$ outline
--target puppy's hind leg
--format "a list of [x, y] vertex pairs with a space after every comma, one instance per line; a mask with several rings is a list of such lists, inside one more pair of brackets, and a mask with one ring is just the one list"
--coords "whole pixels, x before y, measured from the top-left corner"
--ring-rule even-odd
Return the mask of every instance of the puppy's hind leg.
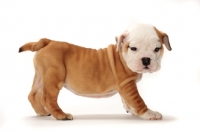
[[49, 112], [47, 111], [41, 103], [42, 91], [43, 93], [42, 87], [42, 83], [41, 78], [37, 72], [36, 70], [33, 82], [31, 91], [28, 96], [28, 99], [36, 113], [39, 115], [44, 116], [50, 116]]
[[43, 88], [42, 103], [44, 106], [56, 119], [61, 120], [72, 120], [73, 118], [71, 114], [65, 113], [63, 112], [59, 106], [57, 101], [58, 99], [58, 95], [62, 87], [65, 80], [65, 76], [64, 67], [60, 67], [62, 66], [58, 67], [50, 67], [47, 69], [46, 70], [42, 76], [43, 84]]

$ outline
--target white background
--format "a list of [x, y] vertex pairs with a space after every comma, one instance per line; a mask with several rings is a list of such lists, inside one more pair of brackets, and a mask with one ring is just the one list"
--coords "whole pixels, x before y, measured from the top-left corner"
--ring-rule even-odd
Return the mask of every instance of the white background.
[[[78, 131], [114, 131], [118, 130], [122, 131], [127, 130], [138, 132], [143, 131], [200, 131], [200, 58], [200, 2], [196, 0], [128, 0], [31, 0], [0, 0], [0, 84], [0, 132], [15, 131], [43, 131], [65, 131], [69, 132]], [[31, 88], [34, 72], [32, 59], [35, 53], [27, 52], [18, 54], [18, 48], [26, 42], [36, 41], [44, 37], [56, 40], [69, 42], [86, 47], [95, 48], [103, 48], [112, 43], [115, 43], [115, 36], [120, 34], [126, 27], [137, 21], [141, 21], [147, 23], [152, 24], [162, 31], [166, 32], [169, 36], [172, 49], [170, 52], [166, 50], [162, 61], [162, 69], [158, 72], [144, 75], [142, 80], [138, 83], [139, 91], [149, 108], [163, 113], [163, 120], [159, 121], [148, 121], [139, 119], [128, 114], [124, 110], [118, 94], [110, 98], [104, 99], [93, 99], [75, 96], [67, 90], [62, 89], [59, 98], [59, 104], [64, 111], [74, 115], [74, 121], [58, 121], [52, 117], [40, 117], [35, 114], [27, 98]]]

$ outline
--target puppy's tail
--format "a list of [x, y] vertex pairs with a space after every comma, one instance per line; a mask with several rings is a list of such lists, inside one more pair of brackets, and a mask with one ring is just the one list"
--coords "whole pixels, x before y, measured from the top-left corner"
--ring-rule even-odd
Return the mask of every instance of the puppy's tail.
[[44, 38], [42, 39], [41, 39], [37, 42], [30, 42], [25, 44], [19, 48], [19, 53], [25, 51], [29, 50], [33, 52], [36, 51], [37, 51], [49, 44], [51, 41], [51, 40]]

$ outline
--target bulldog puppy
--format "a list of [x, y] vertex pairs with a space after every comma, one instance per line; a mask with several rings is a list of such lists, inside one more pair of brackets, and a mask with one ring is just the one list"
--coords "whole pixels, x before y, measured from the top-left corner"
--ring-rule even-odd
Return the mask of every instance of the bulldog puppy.
[[146, 24], [137, 24], [130, 29], [123, 32], [120, 36], [116, 38], [117, 42], [115, 45], [110, 44], [107, 48], [99, 49], [97, 50], [78, 46], [65, 42], [56, 41], [44, 38], [36, 42], [31, 42], [20, 47], [19, 52], [30, 50], [31, 51], [37, 51], [34, 58], [35, 75], [33, 80], [32, 89], [28, 97], [31, 104], [36, 113], [42, 116], [47, 116], [52, 115], [59, 120], [72, 120], [73, 116], [69, 113], [65, 113], [59, 106], [57, 102], [59, 91], [64, 87], [77, 95], [81, 96], [98, 98], [109, 97], [119, 92], [125, 109], [133, 115], [137, 116], [143, 119], [157, 120], [162, 119], [162, 115], [159, 113], [149, 109], [139, 94], [137, 88], [136, 82], [141, 79], [142, 73], [150, 73], [158, 71], [160, 68], [161, 59], [164, 51], [163, 44], [170, 52], [171, 48], [169, 41], [168, 35], [160, 31], [154, 26]]

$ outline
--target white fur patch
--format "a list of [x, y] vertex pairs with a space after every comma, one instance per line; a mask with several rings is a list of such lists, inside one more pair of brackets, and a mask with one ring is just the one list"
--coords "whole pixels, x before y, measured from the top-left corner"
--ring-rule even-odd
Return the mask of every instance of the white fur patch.
[[162, 119], [162, 115], [158, 112], [152, 111], [153, 110], [148, 110], [143, 114], [139, 116], [139, 117], [143, 119], [154, 120], [158, 120]]
[[[133, 71], [138, 73], [153, 72], [158, 71], [160, 68], [160, 51], [156, 52], [155, 51], [154, 52], [155, 48], [160, 48], [161, 46], [161, 44], [158, 37], [156, 32], [153, 26], [152, 25], [144, 24], [137, 24], [137, 25], [130, 29], [128, 31], [127, 35], [124, 40], [124, 43], [129, 42], [129, 46], [132, 47], [136, 47], [137, 49], [136, 51], [132, 51], [129, 47], [127, 53], [123, 52], [122, 53], [123, 57], [126, 62], [128, 67]], [[150, 58], [150, 65], [148, 65], [148, 68], [150, 69], [145, 69], [145, 67], [142, 63], [142, 58]], [[127, 47], [122, 47], [125, 48]]]
[[138, 116], [143, 119], [152, 120], [158, 120], [162, 119], [162, 115], [158, 112], [153, 111], [151, 110], [147, 110], [144, 114], [140, 115], [138, 115], [133, 107], [131, 107], [127, 106], [127, 105], [123, 98], [121, 97], [123, 105], [124, 109], [125, 107], [126, 112], [130, 113], [135, 116]]

